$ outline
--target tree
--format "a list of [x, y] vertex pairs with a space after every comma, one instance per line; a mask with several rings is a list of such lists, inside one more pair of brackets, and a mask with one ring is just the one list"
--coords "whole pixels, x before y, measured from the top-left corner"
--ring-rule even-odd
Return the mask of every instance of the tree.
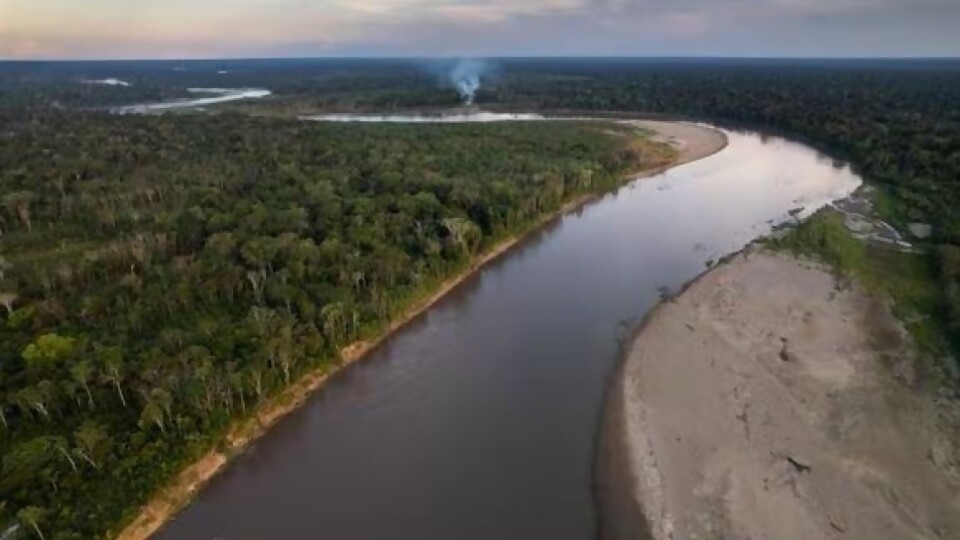
[[151, 425], [156, 425], [162, 433], [166, 434], [165, 427], [165, 421], [163, 408], [160, 402], [155, 397], [147, 400], [141, 412], [139, 423], [140, 429], [146, 429]]
[[[7, 310], [9, 316], [13, 316], [13, 303], [17, 300], [18, 296], [17, 294], [10, 292], [0, 292], [0, 302]], [[2, 279], [2, 275], [0, 275], [0, 279]]]
[[9, 193], [3, 197], [3, 203], [11, 213], [14, 213], [19, 219], [28, 232], [32, 232], [32, 227], [30, 211], [30, 205], [35, 200], [36, 196], [32, 191], [20, 191], [19, 192]]
[[246, 412], [245, 391], [246, 390], [244, 372], [240, 370], [237, 362], [229, 362], [227, 365], [227, 381], [231, 394], [231, 400], [234, 393], [238, 398], [240, 400], [241, 410], [245, 415]]
[[39, 526], [40, 522], [46, 513], [46, 511], [36, 506], [27, 506], [19, 511], [17, 514], [18, 519], [24, 527], [30, 527], [41, 540], [46, 540]]
[[241, 248], [240, 253], [246, 263], [262, 271], [268, 269], [272, 274], [273, 268], [273, 260], [279, 250], [279, 246], [275, 238], [261, 236], [247, 241]]
[[48, 405], [51, 399], [50, 390], [51, 386], [49, 381], [42, 381], [39, 384], [26, 387], [17, 392], [16, 399], [20, 405], [21, 409], [25, 412], [32, 410], [42, 415], [45, 419], [50, 420], [50, 415]]
[[74, 435], [74, 439], [76, 443], [75, 452], [79, 457], [96, 469], [100, 469], [96, 460], [99, 450], [105, 446], [109, 439], [106, 431], [104, 427], [92, 421], [87, 421], [80, 426], [76, 431]]
[[345, 325], [343, 321], [344, 313], [344, 304], [337, 302], [328, 304], [321, 309], [321, 317], [323, 320], [323, 330], [325, 335], [329, 337], [331, 342], [337, 343], [342, 333], [342, 329]]
[[128, 406], [121, 387], [123, 379], [123, 358], [121, 349], [118, 347], [100, 347], [98, 350], [98, 355], [101, 365], [102, 377], [104, 381], [114, 385], [121, 402], [124, 407]]
[[443, 225], [449, 233], [450, 237], [455, 244], [462, 247], [467, 253], [471, 253], [477, 248], [482, 237], [480, 229], [471, 220], [464, 218], [449, 218], [442, 221]]
[[2, 424], [5, 429], [9, 429], [9, 425], [6, 416], [7, 401], [10, 396], [6, 391], [4, 385], [4, 376], [2, 370], [0, 370], [0, 424]]
[[13, 445], [2, 458], [2, 476], [0, 476], [0, 487], [7, 489], [16, 489], [24, 487], [33, 487], [37, 480], [44, 479], [51, 483], [52, 488], [56, 486], [54, 479], [50, 474], [52, 462], [56, 459], [56, 450], [52, 444], [52, 438], [47, 436], [40, 436], [31, 438]]
[[246, 274], [247, 279], [251, 284], [254, 294], [255, 300], [258, 305], [263, 305], [263, 288], [266, 277], [265, 271], [261, 269], [258, 271], [247, 271]]
[[78, 467], [71, 454], [67, 441], [61, 437], [50, 437], [50, 443], [63, 458], [67, 460], [74, 472], [78, 472]]
[[33, 321], [36, 311], [34, 307], [30, 306], [26, 306], [15, 310], [10, 314], [5, 325], [9, 328], [20, 330], [25, 328]]
[[270, 356], [276, 359], [280, 365], [284, 376], [284, 380], [286, 384], [290, 384], [290, 377], [291, 371], [296, 361], [296, 353], [294, 349], [292, 330], [291, 325], [287, 323], [280, 326], [279, 330], [273, 338], [269, 341], [267, 346], [270, 351]]
[[260, 401], [263, 397], [263, 383], [264, 367], [260, 361], [255, 362], [245, 368], [246, 375], [246, 379], [249, 380], [254, 392]]
[[50, 367], [56, 364], [70, 356], [74, 350], [75, 340], [69, 337], [63, 337], [52, 333], [42, 335], [36, 339], [34, 343], [29, 344], [22, 353], [22, 357], [31, 367], [38, 368], [43, 368]]
[[88, 361], [84, 360], [74, 363], [70, 368], [70, 373], [73, 380], [83, 388], [87, 396], [88, 404], [90, 408], [94, 408], [94, 401], [89, 386], [89, 382], [92, 376], [92, 367]]

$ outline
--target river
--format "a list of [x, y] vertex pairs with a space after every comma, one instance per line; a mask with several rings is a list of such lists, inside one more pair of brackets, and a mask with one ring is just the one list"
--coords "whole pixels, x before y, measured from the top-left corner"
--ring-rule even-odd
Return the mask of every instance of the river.
[[[236, 101], [256, 99], [261, 99], [271, 95], [271, 91], [264, 89], [202, 88], [187, 88], [188, 93], [204, 95], [209, 97], [189, 98], [160, 102], [113, 107], [112, 112], [116, 114], [147, 114], [165, 112], [176, 110], [187, 110]], [[113, 84], [106, 81], [116, 81], [129, 87], [129, 84], [113, 79], [107, 79], [103, 81], [95, 81], [104, 84]]]
[[301, 409], [288, 417], [211, 482], [195, 501], [156, 535], [162, 539], [249, 539], [424, 540], [519, 539], [580, 540], [596, 538], [598, 526], [592, 486], [594, 451], [606, 387], [618, 360], [618, 339], [656, 303], [664, 288], [675, 290], [704, 270], [707, 262], [739, 249], [803, 206], [804, 216], [829, 201], [849, 194], [861, 182], [854, 173], [802, 145], [753, 133], [730, 132], [728, 148], [714, 156], [626, 186], [549, 225], [488, 266], [378, 347], [366, 360], [337, 375]]

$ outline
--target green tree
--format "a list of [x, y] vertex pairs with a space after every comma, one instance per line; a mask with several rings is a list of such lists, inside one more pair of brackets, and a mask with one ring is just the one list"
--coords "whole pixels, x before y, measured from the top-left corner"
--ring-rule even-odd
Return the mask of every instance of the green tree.
[[16, 393], [16, 401], [24, 412], [32, 410], [42, 415], [45, 419], [50, 420], [50, 416], [49, 405], [52, 399], [52, 384], [48, 381], [42, 381], [36, 385], [24, 387]]
[[114, 385], [116, 391], [123, 406], [126, 407], [127, 403], [122, 388], [122, 383], [124, 379], [123, 370], [123, 356], [120, 347], [100, 347], [97, 352], [101, 365], [101, 371], [103, 380]]
[[92, 421], [86, 421], [75, 431], [74, 438], [76, 443], [75, 452], [79, 457], [96, 469], [100, 468], [97, 461], [98, 456], [100, 452], [109, 442], [109, 437], [104, 427]]
[[67, 358], [73, 353], [75, 342], [73, 338], [60, 336], [56, 334], [50, 333], [40, 336], [23, 350], [22, 357], [31, 367], [40, 368], [50, 367], [62, 361]]
[[36, 194], [30, 191], [20, 191], [9, 193], [3, 197], [3, 203], [11, 213], [15, 215], [21, 222], [28, 232], [32, 232], [32, 227], [30, 207], [36, 198]]
[[165, 423], [165, 418], [162, 405], [156, 398], [149, 398], [145, 403], [141, 412], [139, 423], [140, 429], [146, 429], [152, 425], [156, 425], [162, 433], [166, 434]]
[[46, 540], [39, 526], [46, 513], [44, 509], [34, 506], [28, 506], [21, 509], [17, 514], [17, 518], [23, 526], [31, 528], [41, 540]]
[[82, 360], [71, 365], [70, 372], [72, 379], [84, 389], [87, 397], [89, 407], [94, 408], [94, 402], [92, 394], [90, 390], [89, 385], [93, 372], [91, 364], [87, 360]]
[[2, 477], [0, 477], [0, 486], [6, 489], [29, 488], [36, 488], [33, 484], [39, 480], [47, 480], [55, 489], [55, 481], [49, 474], [51, 464], [56, 458], [56, 451], [49, 436], [40, 436], [31, 438], [12, 445], [2, 458]]
[[76, 463], [71, 454], [69, 446], [65, 438], [53, 436], [55, 437], [50, 437], [50, 445], [69, 463], [74, 473], [78, 472], [78, 468]]
[[[14, 311], [13, 306], [14, 302], [17, 300], [18, 296], [16, 293], [8, 292], [0, 292], [0, 303], [7, 309], [8, 315], [12, 317]], [[0, 279], [2, 279], [1, 275]]]

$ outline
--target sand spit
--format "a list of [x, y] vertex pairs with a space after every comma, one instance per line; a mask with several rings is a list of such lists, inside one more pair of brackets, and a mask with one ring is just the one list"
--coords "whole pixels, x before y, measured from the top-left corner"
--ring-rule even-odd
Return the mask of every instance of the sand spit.
[[708, 157], [720, 151], [727, 146], [728, 142], [726, 135], [721, 131], [701, 124], [647, 120], [629, 120], [623, 122], [655, 133], [651, 140], [668, 144], [678, 151], [679, 158], [674, 166], [692, 162]]
[[606, 538], [836, 540], [960, 539], [960, 470], [957, 466], [960, 420], [954, 408], [910, 387], [913, 346], [906, 332], [883, 303], [850, 286], [819, 265], [753, 248], [702, 276], [677, 297], [655, 308], [626, 349], [623, 368], [611, 391], [600, 459]]

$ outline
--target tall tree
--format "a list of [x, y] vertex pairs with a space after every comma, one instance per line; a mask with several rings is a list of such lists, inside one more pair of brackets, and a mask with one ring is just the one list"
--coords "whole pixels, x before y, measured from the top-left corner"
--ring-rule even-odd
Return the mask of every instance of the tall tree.
[[156, 398], [148, 398], [144, 405], [140, 416], [139, 425], [142, 429], [146, 429], [151, 425], [156, 425], [162, 433], [166, 434], [165, 423], [165, 419], [162, 405]]
[[69, 357], [73, 353], [75, 342], [73, 338], [60, 336], [54, 333], [50, 333], [39, 336], [34, 342], [29, 344], [22, 352], [23, 359], [32, 367], [40, 369], [44, 369], [52, 367]]
[[[13, 305], [19, 296], [15, 293], [9, 292], [0, 292], [0, 303], [5, 307], [7, 311], [9, 316], [13, 316]], [[0, 279], [2, 279], [2, 272], [0, 272]]]
[[101, 365], [101, 371], [103, 380], [114, 385], [116, 391], [123, 406], [126, 407], [127, 403], [122, 388], [122, 383], [124, 379], [123, 372], [123, 358], [121, 349], [118, 347], [100, 347], [97, 352]]
[[3, 198], [3, 203], [5, 207], [19, 219], [28, 232], [32, 232], [32, 225], [30, 208], [32, 203], [36, 198], [36, 193], [25, 190], [6, 194]]
[[89, 408], [94, 408], [94, 402], [92, 394], [90, 390], [89, 385], [93, 372], [91, 364], [85, 360], [81, 360], [71, 365], [70, 372], [72, 379], [83, 388], [87, 397]]
[[76, 445], [75, 451], [78, 456], [96, 469], [100, 469], [96, 459], [100, 450], [108, 443], [109, 438], [104, 427], [92, 421], [87, 421], [78, 428], [74, 434], [74, 438]]
[[17, 512], [17, 517], [23, 526], [31, 528], [40, 540], [45, 540], [45, 537], [41, 530], [39, 525], [46, 513], [45, 510], [35, 506], [28, 506]]

